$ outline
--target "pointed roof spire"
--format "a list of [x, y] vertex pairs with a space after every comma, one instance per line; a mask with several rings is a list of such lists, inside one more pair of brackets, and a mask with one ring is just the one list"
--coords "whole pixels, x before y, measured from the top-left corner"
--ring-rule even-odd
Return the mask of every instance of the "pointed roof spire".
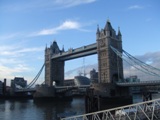
[[99, 34], [100, 33], [99, 26], [98, 24], [97, 26], [97, 34]]
[[118, 27], [118, 36], [122, 36], [120, 31], [120, 27]]
[[112, 30], [112, 28], [109, 18], [107, 21], [104, 29], [108, 31]]
[[46, 48], [44, 49], [47, 49], [47, 45], [46, 43]]
[[64, 51], [64, 46], [63, 44], [62, 51], [63, 53]]

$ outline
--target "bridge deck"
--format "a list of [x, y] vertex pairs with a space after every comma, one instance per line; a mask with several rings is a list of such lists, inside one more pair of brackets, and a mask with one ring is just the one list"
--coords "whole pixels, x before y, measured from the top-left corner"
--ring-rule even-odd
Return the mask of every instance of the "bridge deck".
[[[87, 88], [91, 86], [89, 85], [82, 85], [78, 86], [54, 86], [57, 92], [58, 91], [63, 91], [67, 90], [74, 89]], [[18, 89], [14, 91], [18, 93], [19, 92], [34, 92], [37, 90], [34, 88], [28, 88], [30, 89], [27, 88], [25, 89]]]
[[92, 44], [75, 49], [72, 49], [72, 48], [65, 52], [52, 56], [52, 59], [67, 60], [73, 59], [86, 56], [89, 55], [96, 54], [97, 52], [97, 44], [95, 43], [93, 44]]
[[129, 87], [138, 86], [136, 87], [143, 86], [155, 86], [160, 85], [160, 80], [153, 80], [151, 81], [147, 81], [133, 82], [117, 82], [116, 85], [122, 87]]

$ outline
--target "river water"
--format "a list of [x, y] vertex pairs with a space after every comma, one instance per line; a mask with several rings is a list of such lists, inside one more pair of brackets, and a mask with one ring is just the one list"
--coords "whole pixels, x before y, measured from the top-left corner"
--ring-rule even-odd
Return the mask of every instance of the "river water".
[[[56, 120], [57, 118], [57, 114], [66, 112], [70, 112], [71, 113], [76, 112], [76, 115], [83, 114], [85, 113], [85, 105], [84, 98], [74, 98], [72, 101], [68, 102], [44, 102], [36, 103], [32, 100], [18, 100], [20, 101], [14, 100], [0, 100], [0, 120]], [[135, 103], [143, 101], [140, 95], [134, 95], [133, 98], [133, 102]], [[158, 98], [160, 95], [158, 94], [153, 94], [153, 99]]]

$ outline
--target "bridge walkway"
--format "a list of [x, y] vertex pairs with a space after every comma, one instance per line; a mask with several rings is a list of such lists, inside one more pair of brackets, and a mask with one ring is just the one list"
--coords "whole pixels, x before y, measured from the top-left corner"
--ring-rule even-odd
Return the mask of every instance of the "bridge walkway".
[[132, 87], [137, 86], [135, 87], [144, 86], [156, 86], [160, 85], [160, 80], [152, 80], [150, 81], [146, 81], [132, 82], [117, 82], [116, 85], [120, 87]]
[[[90, 85], [82, 85], [78, 86], [54, 86], [56, 90], [57, 93], [65, 92], [66, 91], [74, 89], [86, 89], [90, 87]], [[17, 89], [14, 91], [18, 93], [19, 92], [36, 92], [36, 88], [27, 88], [23, 89]]]
[[159, 120], [160, 118], [160, 99], [156, 99], [154, 100], [148, 101], [134, 104], [120, 107], [104, 110], [91, 113], [80, 115], [65, 118], [61, 118], [61, 120]]

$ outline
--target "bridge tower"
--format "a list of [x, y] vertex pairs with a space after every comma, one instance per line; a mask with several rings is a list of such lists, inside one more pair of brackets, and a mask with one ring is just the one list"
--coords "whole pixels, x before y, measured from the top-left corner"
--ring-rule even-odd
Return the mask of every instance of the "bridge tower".
[[99, 26], [97, 29], [96, 38], [97, 44], [98, 62], [98, 68], [99, 72], [98, 76], [99, 83], [113, 83], [119, 80], [123, 80], [123, 66], [122, 59], [117, 56], [111, 49], [110, 46], [112, 46], [122, 52], [122, 36], [120, 30], [118, 30], [118, 32], [117, 36], [115, 31], [112, 27], [110, 21], [108, 20], [105, 25], [104, 29], [99, 30]]
[[45, 53], [45, 84], [49, 86], [52, 86], [53, 84], [53, 82], [54, 80], [57, 86], [61, 86], [63, 85], [64, 77], [64, 61], [56, 59], [52, 59], [52, 57], [58, 55], [56, 54], [60, 54], [65, 51], [63, 50], [65, 49], [60, 50], [58, 46], [56, 41], [52, 41], [54, 42], [50, 45], [50, 48], [47, 48], [46, 46]]
[[88, 90], [86, 98], [86, 112], [94, 112], [98, 110], [101, 110], [111, 108], [115, 106], [120, 106], [132, 103], [132, 98], [129, 94], [129, 89], [127, 88], [123, 88], [117, 87], [115, 83], [119, 81], [123, 81], [123, 63], [121, 58], [117, 56], [111, 48], [110, 46], [112, 46], [122, 52], [122, 36], [120, 30], [121, 29], [118, 29], [118, 33], [116, 35], [116, 31], [113, 29], [111, 24], [109, 20], [108, 20], [105, 25], [104, 29], [99, 30], [99, 26], [97, 27], [96, 38], [97, 45], [98, 63], [98, 83], [94, 83], [92, 84], [92, 88]]
[[107, 97], [116, 96], [124, 96], [128, 95], [128, 90], [124, 89], [120, 89], [116, 87], [115, 83], [119, 81], [123, 81], [123, 63], [121, 58], [114, 53], [110, 46], [112, 46], [122, 52], [122, 36], [120, 30], [121, 29], [118, 29], [118, 33], [116, 35], [116, 31], [113, 29], [111, 24], [109, 20], [107, 20], [106, 24], [104, 28], [104, 29], [99, 30], [99, 27], [97, 27], [96, 37], [97, 45], [98, 63], [98, 82], [97, 84], [93, 84], [94, 88], [95, 91], [99, 93], [96, 94]]

